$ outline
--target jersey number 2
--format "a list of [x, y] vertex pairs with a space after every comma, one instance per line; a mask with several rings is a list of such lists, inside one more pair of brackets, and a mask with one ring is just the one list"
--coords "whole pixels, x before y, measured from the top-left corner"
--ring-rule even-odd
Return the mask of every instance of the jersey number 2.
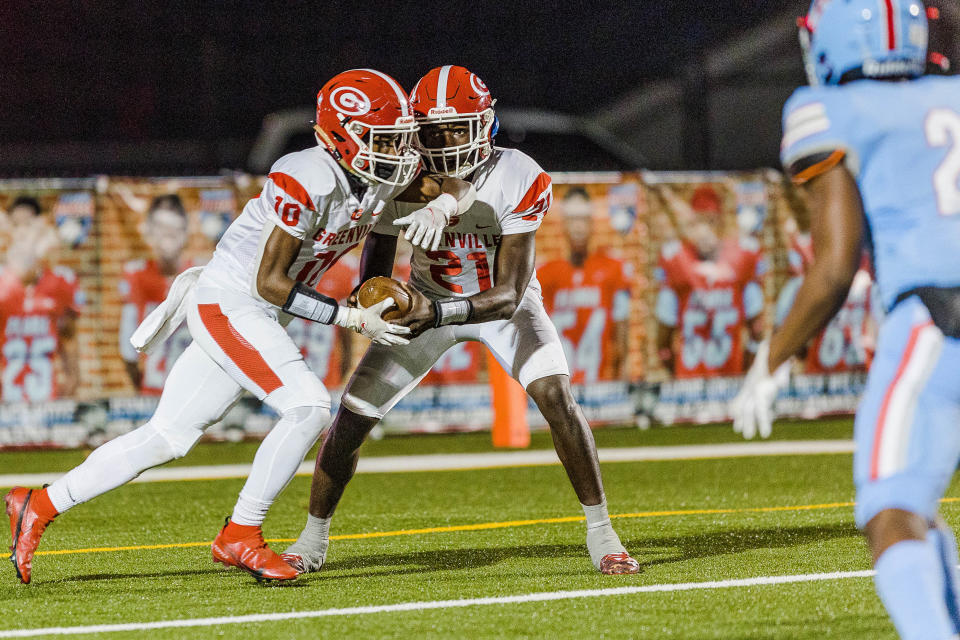
[[925, 131], [927, 142], [930, 146], [937, 147], [951, 145], [945, 158], [935, 171], [933, 177], [933, 183], [939, 211], [943, 215], [953, 215], [960, 214], [960, 115], [951, 109], [939, 108], [929, 112], [925, 124]]

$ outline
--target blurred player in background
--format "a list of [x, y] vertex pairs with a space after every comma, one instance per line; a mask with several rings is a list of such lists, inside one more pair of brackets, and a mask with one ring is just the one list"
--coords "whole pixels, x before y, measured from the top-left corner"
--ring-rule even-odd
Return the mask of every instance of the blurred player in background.
[[960, 460], [960, 125], [960, 78], [923, 76], [927, 55], [927, 19], [920, 0], [879, 3], [872, 0], [816, 1], [800, 31], [811, 87], [798, 89], [784, 107], [783, 165], [797, 183], [806, 184], [811, 202], [811, 226], [815, 255], [783, 325], [762, 345], [733, 407], [734, 427], [748, 437], [770, 434], [773, 405], [790, 357], [797, 354], [843, 304], [859, 267], [863, 240], [870, 240], [885, 314], [880, 328], [876, 352], [855, 422], [854, 480], [857, 488], [855, 522], [864, 531], [873, 556], [876, 589], [903, 639], [947, 640], [960, 634], [960, 584], [955, 536], [938, 515], [938, 504]]
[[[852, 371], [866, 371], [875, 349], [876, 329], [874, 315], [880, 308], [877, 288], [873, 285], [868, 255], [864, 255], [860, 266], [854, 278], [846, 301], [837, 313], [806, 347], [804, 371], [810, 374], [822, 374]], [[813, 261], [813, 248], [809, 234], [800, 232], [796, 228], [796, 223], [791, 219], [788, 225], [788, 261], [791, 277], [784, 285], [777, 299], [775, 326], [780, 327], [789, 311], [808, 267]]]
[[11, 237], [5, 261], [0, 272], [0, 323], [2, 343], [0, 393], [3, 402], [25, 402], [36, 403], [73, 395], [79, 380], [79, 363], [77, 355], [77, 320], [82, 309], [83, 295], [73, 271], [65, 267], [51, 264], [50, 257], [57, 252], [58, 237], [43, 217], [39, 202], [33, 198], [19, 197], [10, 208]]
[[544, 304], [551, 320], [559, 332], [570, 371], [571, 383], [578, 384], [623, 378], [628, 350], [628, 319], [630, 308], [630, 279], [624, 262], [610, 256], [601, 247], [590, 255], [589, 247], [594, 228], [592, 204], [586, 190], [581, 187], [573, 187], [564, 194], [561, 208], [570, 252], [568, 258], [549, 261], [537, 269], [537, 278], [542, 288]]
[[664, 184], [655, 190], [672, 214], [678, 239], [665, 242], [661, 248], [656, 277], [660, 284], [655, 310], [658, 323], [657, 338], [658, 356], [665, 368], [678, 378], [741, 375], [751, 359], [762, 336], [763, 291], [760, 282], [766, 270], [766, 263], [756, 237], [725, 234], [721, 201], [715, 189], [709, 185], [697, 186], [689, 205]]
[[[413, 89], [411, 101], [420, 127], [417, 145], [429, 170], [467, 179], [477, 188], [477, 198], [472, 208], [457, 216], [431, 247], [414, 246], [410, 286], [412, 309], [397, 322], [413, 328], [411, 343], [390, 349], [371, 344], [344, 392], [341, 407], [317, 457], [306, 528], [283, 556], [300, 571], [318, 571], [326, 559], [332, 515], [354, 471], [362, 441], [387, 412], [419, 383], [442, 354], [460, 341], [479, 341], [488, 347], [505, 370], [521, 383], [547, 419], [558, 455], [586, 514], [588, 552], [595, 567], [604, 574], [637, 573], [640, 568], [621, 543], [609, 520], [593, 436], [571, 390], [568, 368], [557, 332], [545, 312], [535, 272], [535, 234], [551, 204], [551, 179], [532, 159], [517, 150], [492, 147], [497, 122], [490, 93], [479, 77], [462, 67], [449, 65], [430, 70]], [[364, 248], [361, 280], [391, 273], [397, 242], [395, 222], [401, 206], [388, 206]]]
[[181, 326], [161, 345], [149, 353], [138, 353], [131, 344], [130, 337], [147, 315], [166, 299], [170, 285], [175, 277], [191, 265], [182, 255], [188, 241], [188, 222], [187, 213], [179, 196], [174, 193], [155, 197], [149, 206], [141, 232], [154, 257], [144, 260], [136, 260], [126, 263], [119, 287], [123, 304], [119, 335], [120, 352], [133, 385], [142, 394], [159, 395], [170, 369], [192, 340], [186, 326]]
[[470, 197], [469, 185], [459, 180], [425, 178], [414, 181], [421, 157], [409, 145], [417, 126], [406, 94], [393, 78], [372, 69], [355, 69], [334, 76], [317, 94], [317, 146], [283, 156], [275, 163], [259, 196], [251, 199], [221, 239], [210, 264], [183, 272], [172, 285], [167, 299], [134, 334], [145, 349], [171, 331], [183, 313], [194, 340], [170, 371], [154, 415], [146, 424], [99, 447], [84, 462], [43, 490], [13, 489], [5, 497], [13, 541], [11, 558], [21, 582], [30, 582], [32, 558], [47, 525], [62, 512], [132, 480], [144, 470], [186, 455], [210, 425], [220, 420], [246, 389], [273, 409], [281, 418], [261, 443], [231, 517], [212, 543], [213, 560], [248, 571], [258, 579], [292, 580], [298, 574], [264, 543], [261, 526], [269, 509], [329, 420], [330, 395], [281, 324], [291, 316], [348, 328], [385, 344], [406, 343], [407, 329], [384, 321], [380, 314], [394, 302], [388, 299], [367, 309], [342, 306], [314, 288], [327, 270], [369, 233], [386, 204], [409, 189], [418, 198], [425, 189], [450, 191], [402, 221], [429, 241], [460, 208], [458, 197]]

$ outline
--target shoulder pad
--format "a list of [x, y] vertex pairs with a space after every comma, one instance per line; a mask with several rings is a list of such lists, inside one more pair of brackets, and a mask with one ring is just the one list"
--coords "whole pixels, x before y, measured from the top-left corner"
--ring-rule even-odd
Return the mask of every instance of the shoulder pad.
[[[319, 147], [294, 152], [283, 156], [275, 162], [270, 171], [270, 177], [278, 187], [288, 192], [291, 197], [297, 196], [293, 191], [298, 191], [298, 187], [309, 196], [311, 202], [317, 197], [326, 196], [333, 192], [337, 184], [337, 177], [336, 173], [339, 169], [332, 157]], [[288, 180], [279, 176], [286, 176]], [[302, 204], [309, 206], [306, 202]]]

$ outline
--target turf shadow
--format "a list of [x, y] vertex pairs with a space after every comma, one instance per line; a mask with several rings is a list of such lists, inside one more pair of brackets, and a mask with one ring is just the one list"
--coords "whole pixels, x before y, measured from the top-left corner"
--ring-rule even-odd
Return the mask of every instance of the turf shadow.
[[[859, 533], [851, 523], [795, 527], [741, 528], [690, 535], [625, 540], [625, 545], [641, 564], [641, 568], [707, 557], [738, 553], [756, 549], [780, 549], [840, 538], [859, 537]], [[514, 559], [570, 557], [586, 560], [586, 547], [581, 544], [540, 544], [505, 547], [459, 548], [384, 554], [360, 555], [328, 562], [321, 574], [306, 577], [310, 580], [360, 578], [482, 568]], [[343, 571], [372, 570], [351, 575], [328, 575], [327, 571]], [[650, 559], [651, 554], [658, 556]]]
[[56, 578], [50, 582], [60, 583], [115, 580], [157, 578], [183, 577], [192, 576], [206, 576], [221, 573], [226, 575], [225, 570], [214, 568], [208, 569], [186, 570], [167, 571], [148, 573], [139, 573], [135, 572], [127, 573], [107, 573], [79, 575]]
[[[625, 545], [640, 563], [641, 568], [721, 555], [733, 554], [758, 549], [782, 549], [835, 539], [860, 537], [860, 533], [852, 523], [845, 522], [826, 525], [813, 525], [794, 527], [740, 528], [682, 536], [668, 536], [656, 538], [638, 538], [625, 541]], [[662, 552], [659, 558], [649, 559], [650, 553]]]

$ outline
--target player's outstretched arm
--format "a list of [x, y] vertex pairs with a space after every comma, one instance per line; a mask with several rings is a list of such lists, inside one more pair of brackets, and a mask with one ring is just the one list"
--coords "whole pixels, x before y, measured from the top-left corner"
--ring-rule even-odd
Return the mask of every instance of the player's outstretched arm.
[[814, 259], [783, 322], [768, 342], [761, 343], [741, 390], [731, 404], [734, 429], [748, 439], [758, 433], [767, 438], [772, 431], [773, 407], [779, 388], [785, 384], [787, 372], [783, 366], [790, 357], [799, 353], [812, 337], [823, 328], [844, 302], [859, 264], [863, 231], [863, 208], [856, 182], [844, 165], [837, 165], [813, 178], [808, 184], [811, 208], [811, 231], [815, 252]]
[[397, 199], [404, 202], [427, 203], [424, 207], [392, 222], [397, 226], [406, 227], [404, 237], [414, 245], [427, 250], [436, 250], [439, 245], [443, 230], [454, 215], [462, 215], [471, 207], [476, 198], [476, 189], [472, 184], [457, 178], [421, 174]]
[[409, 341], [401, 336], [410, 332], [407, 328], [384, 321], [381, 314], [396, 303], [390, 298], [368, 308], [359, 307], [353, 308], [340, 306], [337, 301], [318, 292], [314, 289], [289, 277], [288, 272], [300, 251], [302, 241], [278, 227], [274, 227], [265, 240], [260, 257], [254, 284], [257, 294], [266, 301], [278, 306], [289, 314], [324, 324], [336, 324], [363, 334], [375, 342], [386, 344], [405, 344]]
[[806, 187], [811, 208], [811, 234], [815, 252], [814, 259], [783, 322], [771, 338], [769, 353], [769, 370], [774, 371], [784, 362], [801, 351], [806, 344], [828, 323], [844, 303], [861, 259], [863, 231], [863, 207], [856, 181], [843, 164], [836, 166], [811, 180]]
[[504, 235], [496, 254], [494, 269], [493, 287], [471, 296], [447, 301], [432, 301], [411, 287], [412, 307], [400, 322], [411, 329], [415, 336], [429, 328], [452, 324], [479, 323], [511, 317], [520, 303], [534, 271], [535, 259], [535, 230], [525, 233]]

